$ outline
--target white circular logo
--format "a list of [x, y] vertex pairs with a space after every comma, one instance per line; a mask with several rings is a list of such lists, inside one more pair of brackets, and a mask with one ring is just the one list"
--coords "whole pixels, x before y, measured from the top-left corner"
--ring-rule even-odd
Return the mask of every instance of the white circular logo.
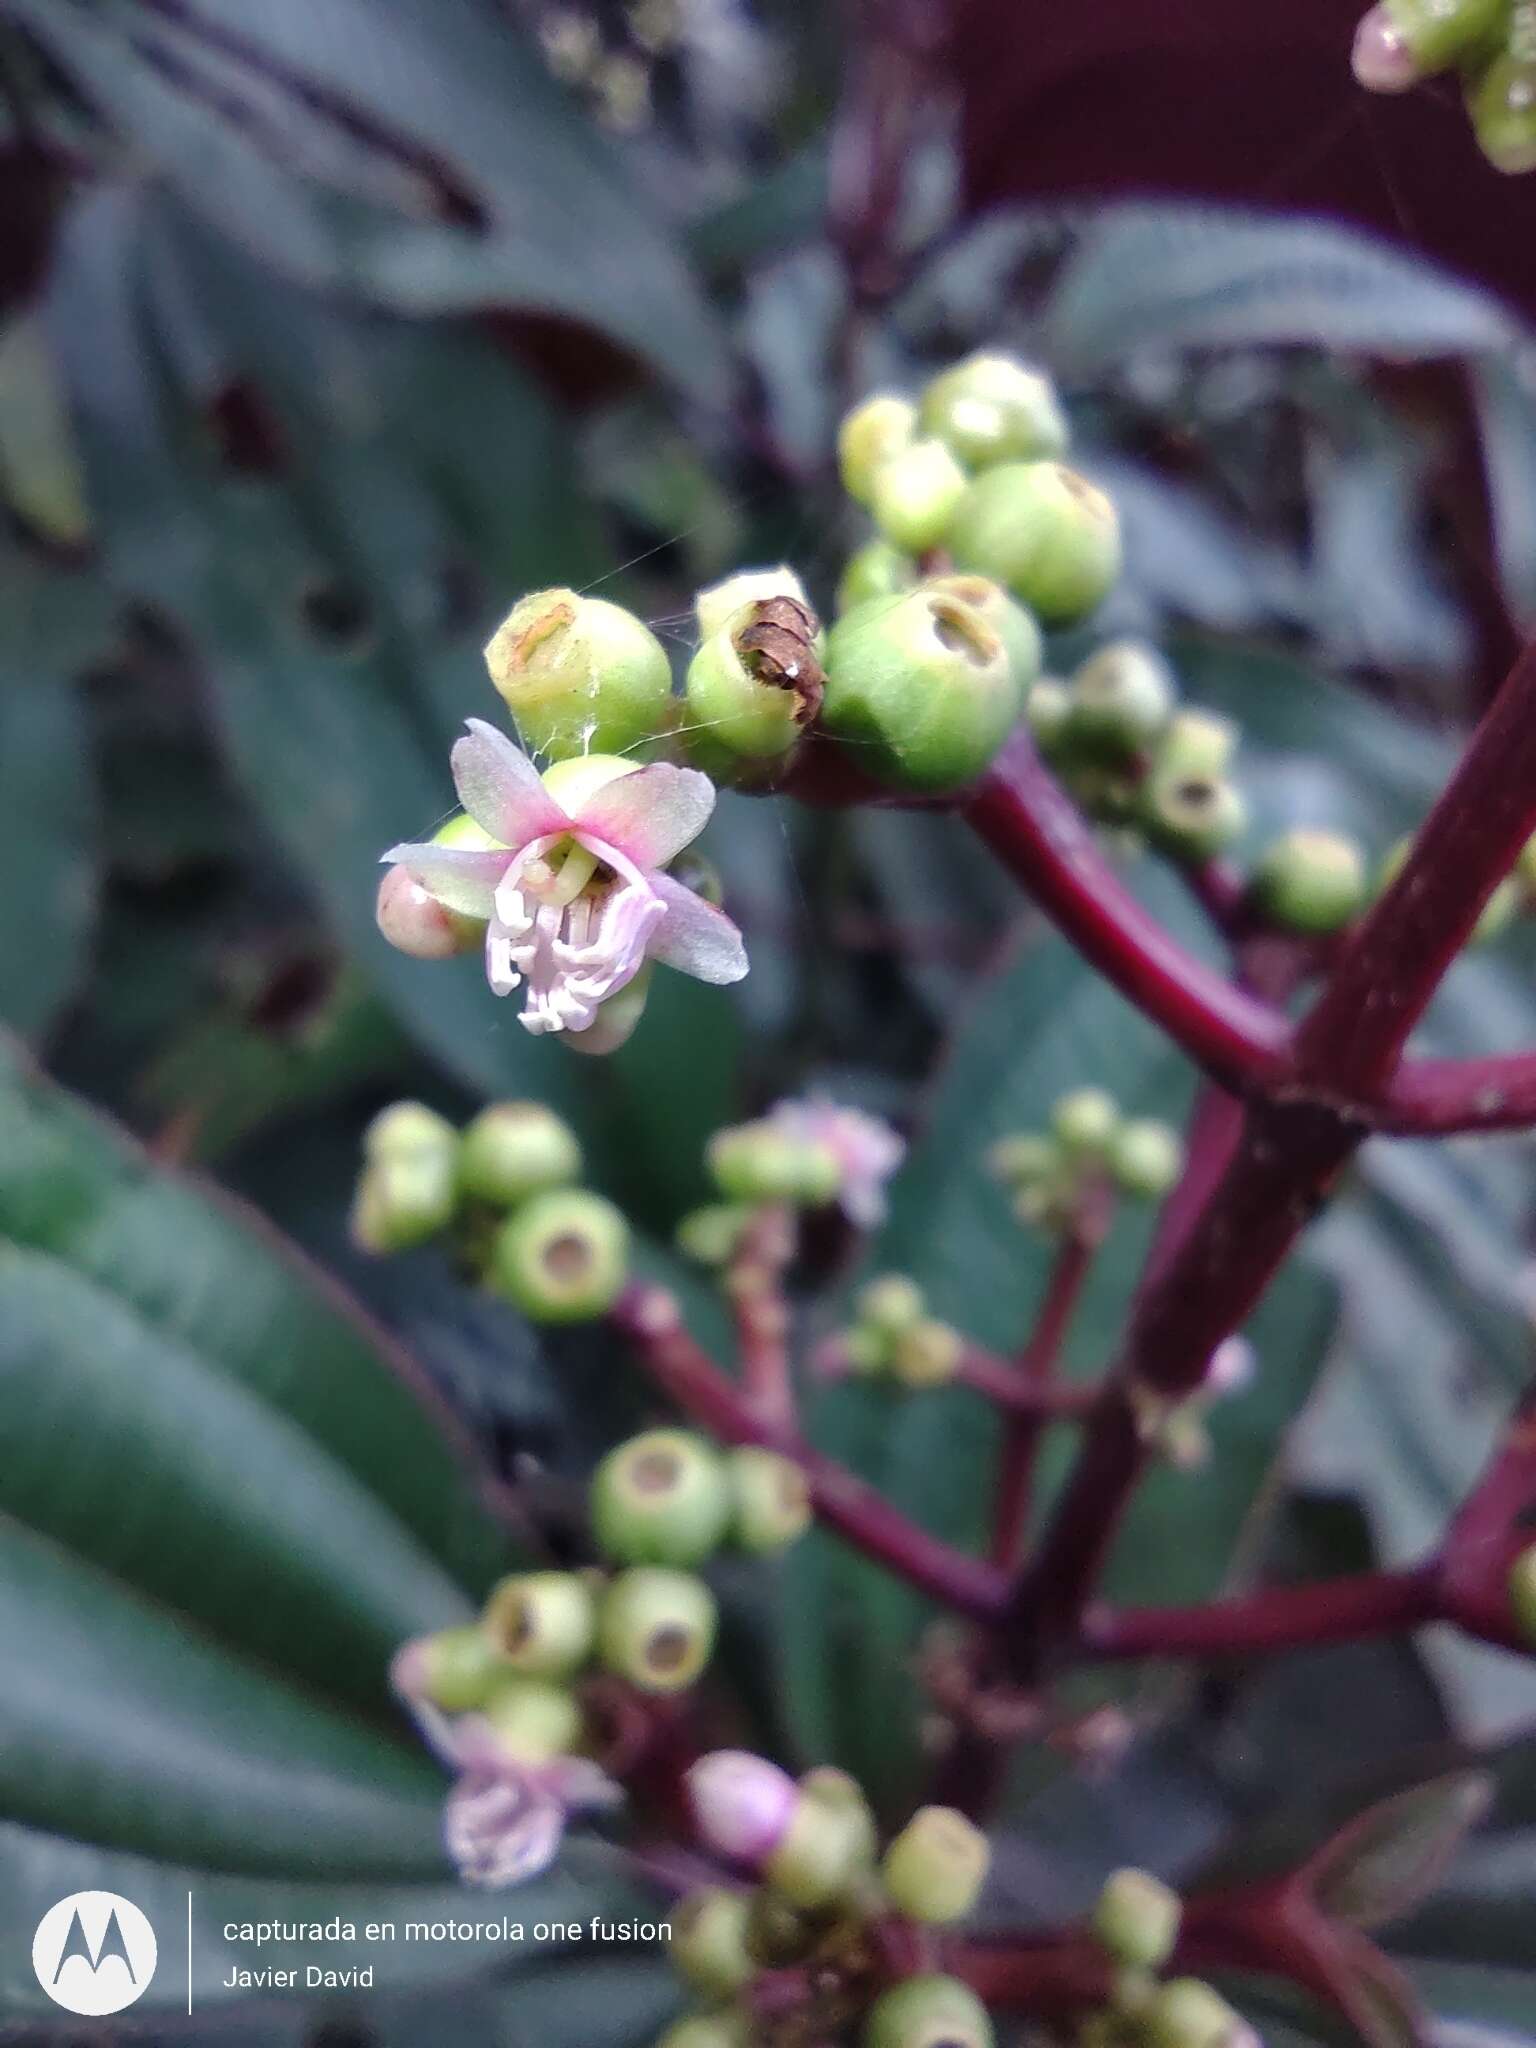
[[72, 1894], [48, 1909], [38, 1924], [32, 1947], [33, 1969], [43, 1989], [54, 2002], [77, 2016], [105, 2016], [119, 2012], [141, 1997], [154, 1976], [158, 1943], [148, 1918], [133, 1902], [110, 1892], [93, 1890]]

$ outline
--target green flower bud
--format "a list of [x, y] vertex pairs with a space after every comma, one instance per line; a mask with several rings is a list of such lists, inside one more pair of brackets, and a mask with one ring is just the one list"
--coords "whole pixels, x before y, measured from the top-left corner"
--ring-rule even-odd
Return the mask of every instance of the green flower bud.
[[706, 1147], [706, 1164], [719, 1189], [729, 1200], [746, 1203], [786, 1202], [818, 1207], [836, 1198], [843, 1177], [836, 1154], [823, 1141], [793, 1137], [764, 1120], [716, 1132]]
[[958, 565], [1006, 585], [1048, 624], [1067, 624], [1087, 616], [1097, 606], [1117, 578], [1122, 558], [1118, 519], [1111, 499], [1081, 476], [1056, 462], [1004, 463], [975, 477], [955, 513], [946, 539]]
[[723, 1887], [706, 1887], [687, 1895], [673, 1918], [669, 1952], [670, 1962], [689, 1987], [707, 1999], [731, 1999], [756, 1976], [757, 1966], [746, 1945], [751, 1903], [748, 1894]]
[[594, 754], [624, 755], [668, 731], [672, 719], [671, 668], [664, 647], [639, 619], [613, 603], [558, 588], [527, 596], [516, 605], [484, 649], [493, 685], [508, 706], [526, 746], [557, 761]]
[[375, 916], [379, 931], [391, 945], [415, 959], [430, 960], [449, 958], [472, 950], [484, 941], [485, 923], [449, 909], [426, 891], [402, 866], [390, 866], [385, 872], [377, 892]]
[[1198, 1978], [1180, 1978], [1161, 1984], [1142, 2021], [1148, 2048], [1225, 2048], [1246, 2036], [1247, 2030], [1239, 2015], [1211, 1986]]
[[411, 1643], [396, 1662], [401, 1682], [414, 1697], [423, 1699], [451, 1714], [480, 1709], [509, 1667], [479, 1625], [472, 1624], [441, 1631]]
[[856, 1314], [859, 1325], [886, 1338], [895, 1339], [907, 1333], [921, 1320], [924, 1310], [924, 1296], [918, 1284], [907, 1276], [893, 1273], [876, 1277], [861, 1288], [856, 1298]]
[[838, 437], [839, 468], [844, 488], [853, 499], [867, 506], [870, 502], [876, 475], [881, 467], [916, 438], [917, 410], [907, 399], [881, 393], [866, 400], [849, 412], [842, 422]]
[[1119, 1110], [1114, 1100], [1103, 1088], [1087, 1087], [1070, 1092], [1057, 1100], [1052, 1113], [1052, 1129], [1064, 1150], [1079, 1157], [1098, 1158], [1106, 1153], [1120, 1126]]
[[823, 1796], [808, 1796], [802, 1791], [795, 1803], [782, 1839], [763, 1863], [762, 1873], [765, 1884], [800, 1910], [815, 1912], [848, 1897], [868, 1868], [861, 1856], [866, 1833], [861, 1817], [847, 1805]]
[[538, 1765], [578, 1751], [584, 1737], [582, 1710], [572, 1694], [560, 1687], [529, 1677], [514, 1677], [501, 1680], [482, 1709], [505, 1753], [520, 1763]]
[[458, 1157], [459, 1184], [466, 1195], [498, 1207], [512, 1208], [535, 1193], [573, 1183], [583, 1168], [580, 1146], [572, 1129], [544, 1104], [527, 1100], [496, 1103], [483, 1110], [464, 1130]]
[[891, 1367], [892, 1338], [881, 1332], [861, 1326], [856, 1326], [843, 1334], [842, 1342], [843, 1362], [851, 1376], [858, 1378], [873, 1378], [885, 1374]]
[[1065, 745], [1070, 721], [1072, 697], [1068, 684], [1055, 676], [1040, 676], [1026, 698], [1025, 716], [1036, 745], [1049, 758]]
[[1065, 452], [1070, 436], [1051, 380], [1008, 355], [978, 353], [944, 371], [925, 388], [920, 408], [923, 429], [944, 439], [968, 468], [981, 468], [1000, 461], [1058, 457]]
[[577, 1574], [548, 1571], [513, 1575], [502, 1580], [489, 1596], [482, 1619], [483, 1634], [508, 1665], [520, 1672], [538, 1678], [567, 1678], [588, 1660], [596, 1633], [593, 1597], [585, 1581]]
[[707, 1267], [721, 1267], [730, 1260], [751, 1217], [751, 1208], [745, 1205], [720, 1203], [705, 1206], [691, 1212], [679, 1222], [675, 1235], [676, 1246], [687, 1257]]
[[752, 2032], [747, 2015], [732, 2011], [721, 2011], [691, 2016], [676, 2023], [657, 2041], [656, 2048], [751, 2048]]
[[803, 602], [783, 595], [751, 603], [732, 614], [726, 626], [705, 641], [689, 665], [685, 688], [686, 722], [732, 753], [754, 760], [776, 758], [791, 749], [822, 707], [823, 677], [817, 645], [821, 637], [816, 617]]
[[1125, 1192], [1146, 1199], [1159, 1199], [1176, 1183], [1183, 1166], [1183, 1146], [1176, 1132], [1165, 1124], [1154, 1120], [1132, 1119], [1120, 1125], [1110, 1139], [1107, 1161], [1111, 1175]]
[[1182, 1911], [1180, 1897], [1162, 1882], [1140, 1869], [1126, 1868], [1114, 1872], [1106, 1882], [1092, 1918], [1093, 1932], [1114, 1960], [1134, 1968], [1160, 1970], [1171, 1954], [1177, 1937]]
[[1221, 779], [1230, 767], [1239, 739], [1238, 728], [1227, 719], [1198, 710], [1180, 709], [1171, 716], [1159, 740], [1156, 761], [1157, 773], [1171, 777], [1185, 776], [1204, 779]]
[[551, 1191], [532, 1197], [504, 1221], [492, 1245], [487, 1280], [492, 1289], [508, 1297], [534, 1322], [561, 1323], [589, 1319], [605, 1312], [614, 1303], [628, 1276], [629, 1232], [622, 1215], [611, 1203], [594, 1194], [572, 1189]]
[[859, 761], [873, 772], [906, 787], [933, 791], [959, 787], [987, 768], [1018, 716], [1024, 694], [1001, 637], [975, 609], [947, 593], [919, 589], [904, 598], [871, 602], [845, 614], [829, 633], [823, 725], [856, 748]]
[[747, 607], [764, 601], [787, 597], [812, 618], [814, 613], [801, 580], [788, 565], [780, 564], [773, 567], [739, 572], [697, 594], [693, 605], [701, 644], [729, 628]]
[[963, 1339], [953, 1328], [934, 1319], [925, 1318], [895, 1339], [891, 1351], [891, 1372], [901, 1384], [911, 1390], [925, 1390], [948, 1384], [957, 1373], [964, 1351]]
[[604, 1594], [599, 1611], [599, 1652], [606, 1667], [647, 1693], [670, 1694], [690, 1687], [706, 1667], [714, 1646], [717, 1623], [716, 1604], [707, 1584], [693, 1575], [657, 1567], [636, 1567], [618, 1574]]
[[613, 1449], [598, 1466], [591, 1482], [590, 1509], [594, 1538], [605, 1556], [621, 1564], [697, 1565], [715, 1553], [723, 1539], [732, 1514], [732, 1489], [719, 1453], [704, 1438], [682, 1429], [656, 1429], [644, 1433]]
[[923, 588], [942, 594], [948, 594], [978, 613], [1001, 639], [1018, 685], [1027, 690], [1039, 675], [1043, 660], [1043, 644], [1040, 630], [1032, 615], [995, 583], [985, 577], [955, 574], [928, 579]]
[[952, 1977], [934, 1974], [910, 1978], [882, 1994], [868, 2013], [861, 2036], [861, 2048], [994, 2048], [995, 2036], [987, 2011], [967, 1985]]
[[1421, 75], [1444, 69], [1477, 45], [1496, 35], [1502, 24], [1507, 0], [1385, 0], [1386, 12]]
[[1536, 1543], [1520, 1552], [1510, 1569], [1508, 1579], [1508, 1593], [1512, 1614], [1517, 1626], [1528, 1645], [1536, 1651]]
[[948, 1807], [931, 1806], [920, 1809], [889, 1846], [880, 1869], [886, 1890], [898, 1912], [927, 1925], [948, 1925], [963, 1919], [973, 1910], [990, 1866], [991, 1852], [985, 1836], [962, 1814]]
[[1156, 650], [1128, 639], [1107, 645], [1085, 662], [1072, 679], [1067, 747], [1115, 761], [1132, 759], [1150, 750], [1168, 725], [1176, 699], [1176, 685], [1168, 667]]
[[361, 1250], [382, 1255], [417, 1248], [447, 1227], [454, 1213], [458, 1134], [448, 1122], [421, 1104], [402, 1101], [382, 1111], [368, 1127], [363, 1142], [365, 1165], [357, 1187], [351, 1218], [351, 1234]]
[[448, 1120], [416, 1101], [402, 1101], [390, 1105], [375, 1116], [365, 1130], [362, 1142], [363, 1155], [370, 1164], [427, 1159], [451, 1163], [459, 1145], [459, 1134]]
[[1176, 860], [1208, 860], [1234, 843], [1247, 827], [1247, 810], [1240, 793], [1227, 781], [1184, 771], [1166, 772], [1161, 763], [1139, 791], [1138, 815], [1151, 840]]
[[1364, 905], [1368, 890], [1362, 855], [1354, 842], [1335, 833], [1297, 828], [1280, 837], [1263, 855], [1252, 878], [1256, 900], [1273, 921], [1291, 930], [1320, 936], [1335, 932], [1354, 920]]
[[808, 1799], [819, 1800], [853, 1821], [857, 1860], [862, 1869], [872, 1869], [878, 1852], [878, 1832], [874, 1813], [860, 1785], [849, 1773], [828, 1765], [809, 1770], [799, 1781], [800, 1792]]
[[887, 540], [915, 555], [940, 544], [956, 509], [967, 488], [967, 475], [943, 441], [932, 438], [915, 441], [891, 456], [875, 470], [868, 503], [877, 526]]
[[840, 614], [872, 599], [898, 596], [915, 587], [919, 579], [916, 563], [910, 557], [884, 540], [876, 538], [868, 543], [849, 558], [839, 582], [836, 597], [836, 610]]
[[1059, 1148], [1049, 1137], [1033, 1134], [1017, 1134], [998, 1140], [987, 1154], [988, 1168], [995, 1177], [1003, 1182], [1024, 1185], [1042, 1180], [1055, 1173], [1060, 1164]]
[[811, 1524], [812, 1510], [804, 1474], [796, 1464], [775, 1452], [754, 1447], [741, 1447], [727, 1454], [726, 1464], [733, 1501], [732, 1535], [738, 1546], [757, 1555], [781, 1551], [799, 1538]]

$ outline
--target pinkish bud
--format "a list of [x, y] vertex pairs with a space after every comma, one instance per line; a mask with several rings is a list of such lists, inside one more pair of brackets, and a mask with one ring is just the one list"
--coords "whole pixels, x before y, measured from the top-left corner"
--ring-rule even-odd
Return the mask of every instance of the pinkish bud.
[[688, 1771], [686, 1779], [696, 1828], [702, 1845], [718, 1855], [756, 1867], [769, 1858], [785, 1839], [801, 1794], [790, 1776], [767, 1760], [745, 1751], [725, 1750], [707, 1754]]
[[1241, 1391], [1251, 1384], [1255, 1369], [1255, 1356], [1252, 1344], [1243, 1336], [1233, 1335], [1224, 1340], [1213, 1353], [1208, 1364], [1204, 1384], [1205, 1391], [1214, 1396], [1227, 1396]]
[[1359, 22], [1353, 46], [1352, 67], [1357, 82], [1368, 91], [1393, 95], [1408, 90], [1424, 76], [1407, 40], [1394, 22], [1386, 5], [1376, 5]]
[[382, 934], [395, 948], [416, 959], [431, 960], [449, 958], [474, 948], [483, 941], [484, 926], [445, 907], [416, 882], [402, 865], [388, 867], [378, 887], [375, 918]]

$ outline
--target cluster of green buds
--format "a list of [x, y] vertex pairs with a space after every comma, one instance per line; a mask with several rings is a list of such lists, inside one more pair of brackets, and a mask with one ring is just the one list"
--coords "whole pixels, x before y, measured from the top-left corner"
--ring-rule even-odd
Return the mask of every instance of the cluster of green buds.
[[1093, 1935], [1114, 1966], [1113, 1989], [1110, 2005], [1085, 2017], [1078, 2027], [1079, 2048], [1257, 2048], [1257, 2037], [1247, 2023], [1208, 1983], [1194, 1977], [1160, 1978], [1178, 1940], [1183, 1908], [1177, 1894], [1155, 1877], [1137, 1868], [1114, 1871], [1104, 1886], [1090, 1923]]
[[1124, 639], [1101, 647], [1065, 681], [1042, 677], [1031, 697], [1027, 714], [1041, 752], [1087, 814], [1116, 831], [1145, 838], [1175, 860], [1203, 861], [1227, 849], [1246, 828], [1246, 806], [1227, 773], [1239, 738], [1236, 728], [1224, 718], [1180, 705], [1177, 681], [1162, 655], [1143, 643]]
[[488, 1106], [461, 1131], [420, 1102], [399, 1102], [385, 1109], [368, 1125], [351, 1217], [353, 1241], [372, 1254], [393, 1254], [446, 1236], [488, 1287], [540, 1323], [563, 1323], [593, 1318], [611, 1307], [628, 1277], [629, 1233], [621, 1213], [607, 1200], [576, 1185], [582, 1170], [581, 1148], [570, 1127], [543, 1103], [511, 1100]]
[[907, 1275], [892, 1273], [874, 1277], [855, 1295], [853, 1321], [824, 1348], [820, 1361], [828, 1374], [852, 1376], [918, 1392], [947, 1384], [955, 1378], [965, 1354], [965, 1341], [954, 1327], [929, 1315], [921, 1287]]
[[1071, 1230], [1081, 1222], [1085, 1207], [1100, 1190], [1114, 1190], [1142, 1200], [1158, 1200], [1172, 1188], [1183, 1167], [1183, 1147], [1174, 1129], [1159, 1121], [1123, 1116], [1112, 1095], [1098, 1087], [1083, 1087], [1057, 1099], [1047, 1132], [1011, 1134], [997, 1141], [988, 1154], [988, 1168], [1007, 1191], [1019, 1221], [1052, 1234]]
[[1357, 81], [1371, 91], [1393, 94], [1405, 91], [1427, 77], [1450, 71], [1459, 73], [1474, 132], [1485, 157], [1499, 171], [1516, 174], [1536, 169], [1536, 4], [1531, 0], [1379, 0], [1359, 22], [1352, 63]]
[[746, 1752], [724, 1751], [705, 1756], [689, 1773], [688, 1788], [699, 1839], [707, 1850], [745, 1873], [741, 1886], [706, 1886], [685, 1898], [674, 1920], [670, 1957], [697, 2009], [665, 2034], [660, 2048], [745, 2048], [763, 2038], [754, 2018], [753, 1985], [767, 1971], [805, 1965], [815, 2011], [795, 2015], [807, 2038], [855, 2040], [864, 2048], [989, 2048], [995, 2039], [986, 2010], [960, 1980], [935, 1974], [912, 1975], [895, 1982], [874, 1968], [870, 1933], [877, 1923], [904, 1921], [915, 1930], [951, 1927], [972, 1912], [991, 1863], [987, 1840], [965, 1817], [949, 1808], [922, 1808], [881, 1854], [875, 1821], [861, 1787], [844, 1772], [823, 1767], [795, 1780], [771, 1762]]
[[723, 1452], [699, 1435], [678, 1428], [656, 1428], [617, 1446], [597, 1467], [589, 1498], [593, 1535], [600, 1553], [614, 1565], [687, 1570], [703, 1564], [727, 1544], [760, 1556], [781, 1551], [810, 1526], [811, 1505], [804, 1476], [796, 1463], [774, 1452], [749, 1445]]
[[684, 1217], [676, 1232], [679, 1249], [694, 1261], [711, 1268], [728, 1268], [744, 1246], [749, 1229], [765, 1210], [794, 1211], [838, 1205], [854, 1225], [867, 1229], [879, 1223], [885, 1212], [885, 1186], [898, 1167], [906, 1149], [898, 1135], [877, 1117], [821, 1098], [779, 1101], [764, 1117], [716, 1131], [706, 1147], [705, 1166], [719, 1198]]

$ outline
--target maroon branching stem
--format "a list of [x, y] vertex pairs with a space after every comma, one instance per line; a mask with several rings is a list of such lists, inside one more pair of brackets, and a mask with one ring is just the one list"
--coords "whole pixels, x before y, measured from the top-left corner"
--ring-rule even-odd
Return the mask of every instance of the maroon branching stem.
[[742, 1389], [717, 1368], [687, 1330], [675, 1299], [662, 1288], [637, 1284], [628, 1288], [611, 1313], [612, 1321], [634, 1349], [650, 1378], [695, 1422], [729, 1445], [756, 1445], [790, 1458], [804, 1474], [817, 1518], [910, 1585], [954, 1611], [980, 1619], [997, 1618], [1006, 1589], [1001, 1573], [925, 1533], [849, 1469], [817, 1452], [793, 1430], [764, 1420], [744, 1397]]
[[[1048, 1387], [1057, 1368], [1065, 1337], [1109, 1220], [1106, 1203], [1094, 1202], [1092, 1216], [1086, 1214], [1064, 1232], [1054, 1257], [1035, 1323], [1013, 1366], [1013, 1378], [1020, 1391], [1039, 1393]], [[1017, 1566], [1029, 1526], [1034, 1469], [1047, 1418], [1041, 1412], [1014, 1412], [1005, 1433], [999, 1459], [990, 1553], [993, 1563], [1009, 1572]]]
[[1509, 1055], [1464, 1059], [1417, 1059], [1403, 1062], [1374, 1121], [1378, 1129], [1389, 1134], [1432, 1136], [1523, 1130], [1536, 1124], [1536, 1052], [1526, 1051]]
[[1082, 954], [1212, 1077], [1237, 1094], [1249, 1094], [1274, 1082], [1283, 1070], [1290, 1029], [1283, 1015], [1213, 972], [1177, 943], [1133, 898], [1111, 869], [1086, 822], [1040, 758], [1026, 734], [1012, 738], [965, 808], [968, 821]]
[[1024, 1377], [1017, 1362], [1003, 1359], [972, 1345], [966, 1347], [953, 1383], [966, 1386], [982, 1395], [1027, 1431], [1052, 1420], [1082, 1420], [1093, 1412], [1099, 1390], [1091, 1385], [1070, 1384], [1049, 1377], [1049, 1358], [1042, 1369], [1042, 1377]]
[[1164, 1657], [1210, 1659], [1250, 1657], [1404, 1631], [1445, 1617], [1434, 1563], [1405, 1570], [1367, 1572], [1311, 1585], [1271, 1589], [1250, 1596], [1185, 1607], [1124, 1609], [1090, 1606], [1084, 1616], [1079, 1641], [1080, 1653], [1093, 1660]]
[[724, 1291], [733, 1313], [741, 1368], [743, 1398], [766, 1423], [786, 1429], [795, 1425], [796, 1401], [788, 1348], [790, 1317], [783, 1276], [795, 1250], [794, 1218], [788, 1209], [773, 1204], [760, 1210], [746, 1227], [724, 1273]]

